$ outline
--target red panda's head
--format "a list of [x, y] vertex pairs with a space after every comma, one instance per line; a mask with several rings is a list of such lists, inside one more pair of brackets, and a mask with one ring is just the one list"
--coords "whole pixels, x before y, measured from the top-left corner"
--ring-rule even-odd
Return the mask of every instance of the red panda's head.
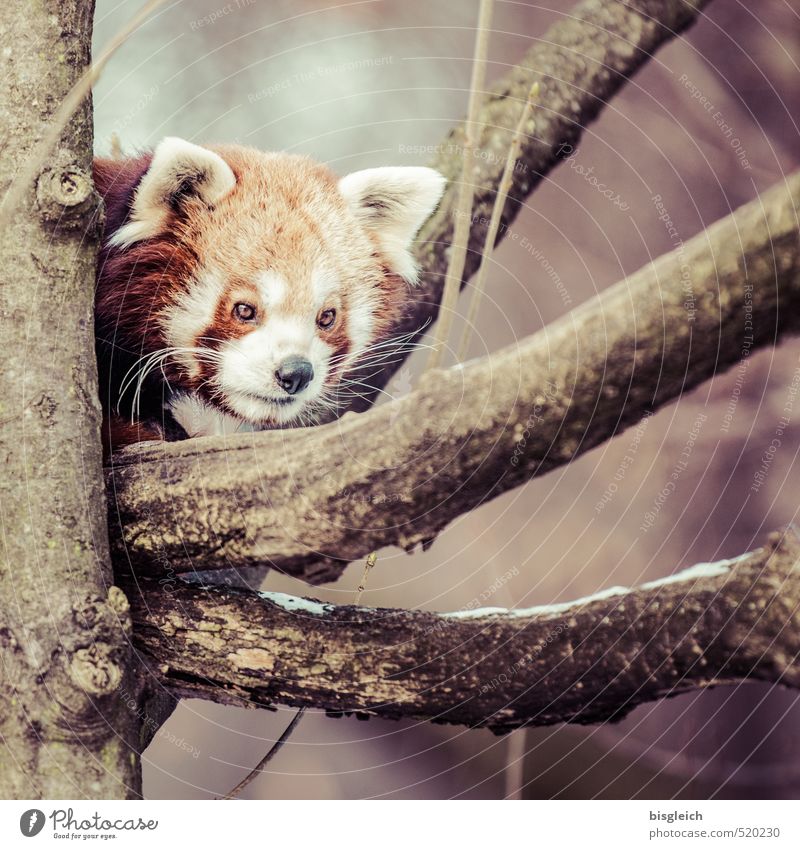
[[331, 403], [340, 376], [390, 331], [405, 301], [407, 285], [416, 281], [416, 268], [409, 249], [414, 236], [439, 201], [446, 181], [437, 171], [416, 167], [391, 167], [363, 170], [338, 179], [328, 168], [302, 157], [232, 146], [207, 148], [169, 137], [149, 156], [120, 165], [99, 161], [95, 175], [108, 207], [108, 222], [98, 285], [97, 310], [100, 332], [122, 350], [140, 352], [165, 377], [171, 390], [188, 392], [242, 420], [263, 425], [283, 425], [304, 421]]

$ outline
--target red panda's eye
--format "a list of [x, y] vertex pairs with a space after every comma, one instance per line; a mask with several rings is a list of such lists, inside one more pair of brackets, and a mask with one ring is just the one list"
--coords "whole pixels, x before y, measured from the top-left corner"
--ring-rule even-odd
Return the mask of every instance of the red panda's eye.
[[332, 309], [326, 309], [320, 312], [317, 319], [318, 326], [322, 329], [330, 329], [336, 321], [336, 310], [331, 308]]
[[233, 309], [233, 315], [241, 321], [246, 322], [254, 320], [256, 315], [256, 308], [250, 304], [244, 303], [236, 303]]

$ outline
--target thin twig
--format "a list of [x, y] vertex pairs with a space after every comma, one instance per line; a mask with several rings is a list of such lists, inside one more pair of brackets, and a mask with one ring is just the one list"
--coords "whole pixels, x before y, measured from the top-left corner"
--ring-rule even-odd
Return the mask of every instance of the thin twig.
[[506, 745], [506, 761], [504, 769], [504, 779], [505, 783], [504, 796], [505, 800], [521, 800], [523, 796], [524, 760], [526, 752], [526, 728], [522, 727], [509, 734]]
[[[297, 712], [281, 736], [253, 769], [230, 791], [224, 796], [219, 798], [225, 800], [235, 798], [259, 775], [263, 772], [268, 763], [275, 757], [294, 731], [307, 708], [301, 707]], [[367, 558], [361, 581], [356, 591], [354, 604], [358, 604], [365, 588], [368, 575], [377, 562], [377, 552], [372, 552]]]
[[149, 0], [111, 40], [101, 55], [81, 76], [55, 111], [45, 132], [20, 170], [0, 203], [0, 230], [6, 227], [25, 194], [36, 178], [40, 170], [48, 160], [64, 129], [94, 86], [110, 58], [153, 11], [163, 4], [166, 0]]
[[434, 333], [434, 348], [429, 357], [427, 368], [434, 368], [439, 365], [449, 334], [466, 262], [474, 194], [473, 175], [473, 152], [480, 140], [483, 128], [478, 121], [480, 104], [485, 85], [487, 55], [493, 4], [493, 0], [481, 0], [477, 27], [467, 119], [465, 125], [465, 137], [462, 155], [462, 171], [456, 208], [456, 216], [450, 260], [448, 264], [438, 320]]
[[124, 154], [118, 133], [113, 132], [110, 137], [111, 159], [120, 160], [124, 158]]
[[354, 602], [357, 606], [360, 602], [361, 596], [365, 589], [368, 576], [370, 571], [375, 565], [377, 561], [377, 552], [372, 552], [366, 559], [365, 566], [361, 581], [356, 591], [355, 600]]
[[256, 776], [261, 774], [270, 761], [274, 758], [289, 738], [300, 721], [306, 710], [306, 707], [301, 707], [295, 715], [280, 737], [251, 772], [221, 799], [226, 800], [234, 798], [240, 794], [252, 781]]
[[525, 130], [539, 97], [539, 84], [537, 80], [531, 87], [515, 130], [495, 200], [480, 262], [472, 294], [467, 317], [457, 355], [457, 361], [462, 362], [465, 358], [472, 332], [474, 328], [485, 284], [486, 275], [508, 195], [521, 148], [523, 135], [530, 135]]

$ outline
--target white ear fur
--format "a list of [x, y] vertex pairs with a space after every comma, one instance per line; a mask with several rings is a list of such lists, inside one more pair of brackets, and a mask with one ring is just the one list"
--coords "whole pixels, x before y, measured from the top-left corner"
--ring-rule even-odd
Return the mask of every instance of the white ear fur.
[[109, 244], [119, 247], [125, 247], [158, 234], [163, 228], [168, 212], [185, 197], [194, 197], [212, 206], [228, 193], [235, 185], [235, 177], [229, 165], [216, 153], [176, 137], [167, 137], [160, 142], [155, 151], [151, 164], [136, 190], [129, 221], [110, 237]]
[[393, 270], [412, 283], [416, 282], [417, 269], [409, 249], [418, 230], [435, 208], [442, 196], [447, 181], [438, 171], [424, 167], [382, 167], [358, 171], [341, 178], [338, 185], [352, 212], [362, 224], [379, 238], [383, 252]]

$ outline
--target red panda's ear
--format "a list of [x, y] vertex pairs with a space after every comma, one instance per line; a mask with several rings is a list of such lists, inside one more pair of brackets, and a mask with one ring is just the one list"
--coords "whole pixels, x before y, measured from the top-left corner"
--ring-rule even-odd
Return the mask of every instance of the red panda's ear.
[[420, 227], [436, 207], [443, 193], [446, 181], [438, 171], [423, 167], [381, 167], [354, 172], [342, 178], [338, 185], [352, 212], [365, 228], [378, 237], [384, 255], [393, 270], [412, 283], [416, 282], [417, 268], [410, 251], [411, 244]]
[[110, 236], [109, 244], [119, 247], [126, 247], [144, 239], [151, 238], [162, 231], [169, 212], [175, 210], [190, 198], [198, 199], [211, 207], [231, 191], [236, 181], [232, 170], [222, 157], [212, 151], [175, 137], [167, 137], [160, 142], [156, 149], [149, 167], [136, 189], [130, 213], [126, 223]]

